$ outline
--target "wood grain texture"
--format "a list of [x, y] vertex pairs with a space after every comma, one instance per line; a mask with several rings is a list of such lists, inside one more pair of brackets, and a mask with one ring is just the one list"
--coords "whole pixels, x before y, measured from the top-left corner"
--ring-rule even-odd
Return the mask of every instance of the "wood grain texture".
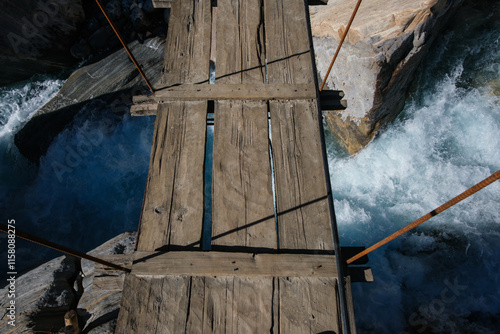
[[217, 4], [217, 22], [216, 63], [215, 67], [216, 83], [261, 83], [265, 82], [265, 52], [264, 48], [263, 25], [262, 0], [219, 0]]
[[170, 100], [200, 100], [204, 99], [223, 100], [231, 99], [236, 100], [275, 100], [279, 99], [283, 100], [294, 99], [312, 99], [316, 98], [316, 88], [314, 84], [299, 84], [295, 85], [287, 84], [277, 84], [269, 85], [261, 83], [259, 84], [224, 84], [218, 83], [216, 84], [197, 84], [199, 85], [187, 84], [181, 85], [156, 91], [155, 96], [149, 95], [135, 96], [133, 99], [134, 103], [147, 103], [160, 102]]
[[190, 290], [190, 278], [175, 276], [159, 278], [143, 278], [132, 275], [128, 275], [125, 281], [125, 287], [122, 299], [120, 312], [118, 318], [115, 333], [119, 334], [134, 333], [178, 333], [185, 332], [187, 322]]
[[279, 278], [279, 300], [280, 304], [279, 321], [279, 333], [301, 334], [306, 333], [340, 333], [339, 328], [339, 317], [337, 305], [336, 287], [337, 281], [335, 278], [290, 278]]
[[263, 102], [223, 101], [217, 101], [215, 107], [214, 147], [213, 164], [213, 198], [212, 245], [277, 248], [277, 243], [275, 228], [271, 170], [269, 153], [267, 105]]
[[296, 102], [270, 102], [273, 156], [276, 188], [276, 199], [280, 248], [285, 249], [333, 250], [333, 239], [331, 231], [330, 220], [319, 134], [316, 105], [316, 101], [300, 101]]
[[164, 246], [188, 246], [199, 247], [202, 234], [203, 212], [204, 167], [205, 151], [206, 118], [207, 102], [174, 102], [159, 105], [153, 142], [149, 172], [141, 219], [141, 229], [138, 244], [138, 251], [152, 251]]
[[262, 254], [215, 252], [170, 252], [164, 253], [136, 252], [136, 260], [132, 273], [137, 276], [152, 276], [157, 277], [170, 275], [191, 276], [263, 276], [276, 277], [280, 276], [295, 277], [336, 277], [335, 257], [331, 255], [282, 254]]
[[304, 0], [264, 0], [266, 53], [267, 59], [268, 82], [271, 84], [278, 83], [298, 84], [309, 83], [314, 83], [313, 67], [312, 62], [308, 31], [308, 24], [306, 16]]
[[171, 14], [169, 22], [169, 28], [166, 41], [162, 83], [166, 85], [170, 85], [186, 83], [193, 83], [208, 82], [209, 72], [210, 39], [211, 25], [211, 0], [195, 0], [189, 1], [173, 0], [171, 6]]

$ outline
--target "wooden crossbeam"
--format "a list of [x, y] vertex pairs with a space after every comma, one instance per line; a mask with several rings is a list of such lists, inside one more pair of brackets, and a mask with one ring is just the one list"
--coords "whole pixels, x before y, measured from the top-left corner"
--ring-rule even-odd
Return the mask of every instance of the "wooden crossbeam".
[[336, 277], [337, 273], [334, 255], [285, 254], [262, 254], [215, 252], [170, 252], [164, 253], [136, 252], [135, 257], [135, 263], [132, 268], [132, 274], [138, 276], [152, 276], [156, 277], [167, 276], [243, 276], [250, 277], [257, 276], [280, 277]]

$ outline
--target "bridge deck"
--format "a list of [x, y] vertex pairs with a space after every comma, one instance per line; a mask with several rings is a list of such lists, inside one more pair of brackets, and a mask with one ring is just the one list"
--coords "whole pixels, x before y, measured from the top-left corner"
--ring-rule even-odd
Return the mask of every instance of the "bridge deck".
[[[139, 97], [135, 100], [147, 104], [157, 115], [153, 139], [150, 165], [141, 219], [136, 258], [132, 272], [126, 279], [116, 333], [265, 333], [340, 333], [337, 279], [334, 263], [333, 242], [323, 163], [313, 60], [305, 0], [173, 0], [162, 75], [165, 88], [151, 97]], [[204, 241], [205, 167], [208, 111], [214, 114], [212, 206], [211, 239]], [[200, 252], [202, 243], [211, 243], [212, 252]], [[210, 67], [215, 68], [215, 83], [210, 86]]]

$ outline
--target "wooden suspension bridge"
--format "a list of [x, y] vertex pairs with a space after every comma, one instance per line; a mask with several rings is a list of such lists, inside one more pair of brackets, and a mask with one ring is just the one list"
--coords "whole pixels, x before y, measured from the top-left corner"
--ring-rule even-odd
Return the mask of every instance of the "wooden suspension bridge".
[[[154, 6], [171, 9], [162, 76], [163, 88], [155, 91], [104, 9], [100, 0], [96, 0], [153, 94], [135, 97], [131, 115], [156, 115], [151, 158], [135, 253], [131, 255], [116, 255], [95, 257], [16, 229], [16, 236], [62, 252], [98, 263], [93, 283], [93, 293], [97, 295], [124, 289], [115, 333], [356, 333], [350, 283], [373, 281], [371, 268], [359, 266], [347, 268], [347, 264], [366, 264], [367, 254], [465, 199], [500, 179], [498, 171], [424, 216], [365, 250], [361, 247], [340, 248], [336, 224], [322, 122], [322, 110], [337, 110], [346, 108], [341, 91], [325, 91], [318, 89], [307, 5], [325, 5], [327, 0], [154, 0]], [[79, 331], [75, 310], [65, 316], [68, 328]], [[359, 0], [341, 40], [344, 40], [361, 2]], [[207, 129], [213, 127], [213, 145], [209, 145]], [[8, 226], [0, 224], [0, 231], [10, 234]], [[212, 195], [207, 197], [205, 189], [210, 182]], [[212, 173], [213, 182], [206, 179], [208, 168]], [[341, 46], [341, 41], [330, 66], [330, 70]], [[209, 167], [207, 157], [214, 155]]]
[[[131, 273], [126, 276], [116, 333], [354, 333], [355, 329], [349, 275], [346, 282], [336, 255], [340, 253], [328, 174], [320, 108], [342, 108], [342, 92], [325, 92], [320, 103], [309, 22], [308, 4], [303, 0], [175, 0], [155, 2], [157, 6], [171, 7], [162, 78], [163, 88], [155, 91], [154, 95], [134, 97], [133, 115], [156, 115], [150, 164], [140, 223], [137, 246]], [[213, 152], [212, 176], [211, 219], [204, 219], [208, 199], [204, 196], [207, 149]], [[207, 147], [207, 125], [213, 123], [213, 148]], [[319, 5], [327, 1], [313, 1]]]

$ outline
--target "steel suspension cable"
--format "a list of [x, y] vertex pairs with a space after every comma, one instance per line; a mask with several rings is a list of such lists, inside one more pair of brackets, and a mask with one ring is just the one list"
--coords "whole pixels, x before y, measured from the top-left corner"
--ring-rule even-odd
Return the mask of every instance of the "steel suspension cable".
[[358, 1], [352, 14], [348, 24], [343, 35], [339, 44], [332, 60], [319, 91], [321, 92], [323, 89], [329, 75], [338, 55], [347, 35], [348, 32], [356, 15], [361, 4], [362, 0], [358, 0]]
[[65, 253], [72, 256], [78, 257], [84, 259], [107, 266], [121, 271], [128, 272], [132, 271], [129, 269], [115, 264], [92, 256], [82, 252], [77, 251], [44, 239], [38, 237], [28, 233], [22, 231], [16, 228], [15, 230], [9, 229], [9, 227], [3, 224], [0, 224], [0, 231], [10, 234], [13, 233], [10, 231], [15, 231], [15, 236], [40, 245]]
[[428, 220], [472, 195], [482, 189], [500, 179], [500, 170], [495, 173], [462, 193], [444, 204], [396, 232], [370, 247], [356, 255], [347, 260], [347, 264], [350, 264], [365, 255], [373, 251], [391, 241]]
[[138, 70], [148, 87], [154, 96], [155, 91], [152, 86], [148, 80], [140, 65], [137, 61], [128, 47], [120, 33], [117, 29], [114, 23], [107, 13], [100, 0], [96, 0], [97, 3], [102, 12], [114, 31], [132, 61]]

